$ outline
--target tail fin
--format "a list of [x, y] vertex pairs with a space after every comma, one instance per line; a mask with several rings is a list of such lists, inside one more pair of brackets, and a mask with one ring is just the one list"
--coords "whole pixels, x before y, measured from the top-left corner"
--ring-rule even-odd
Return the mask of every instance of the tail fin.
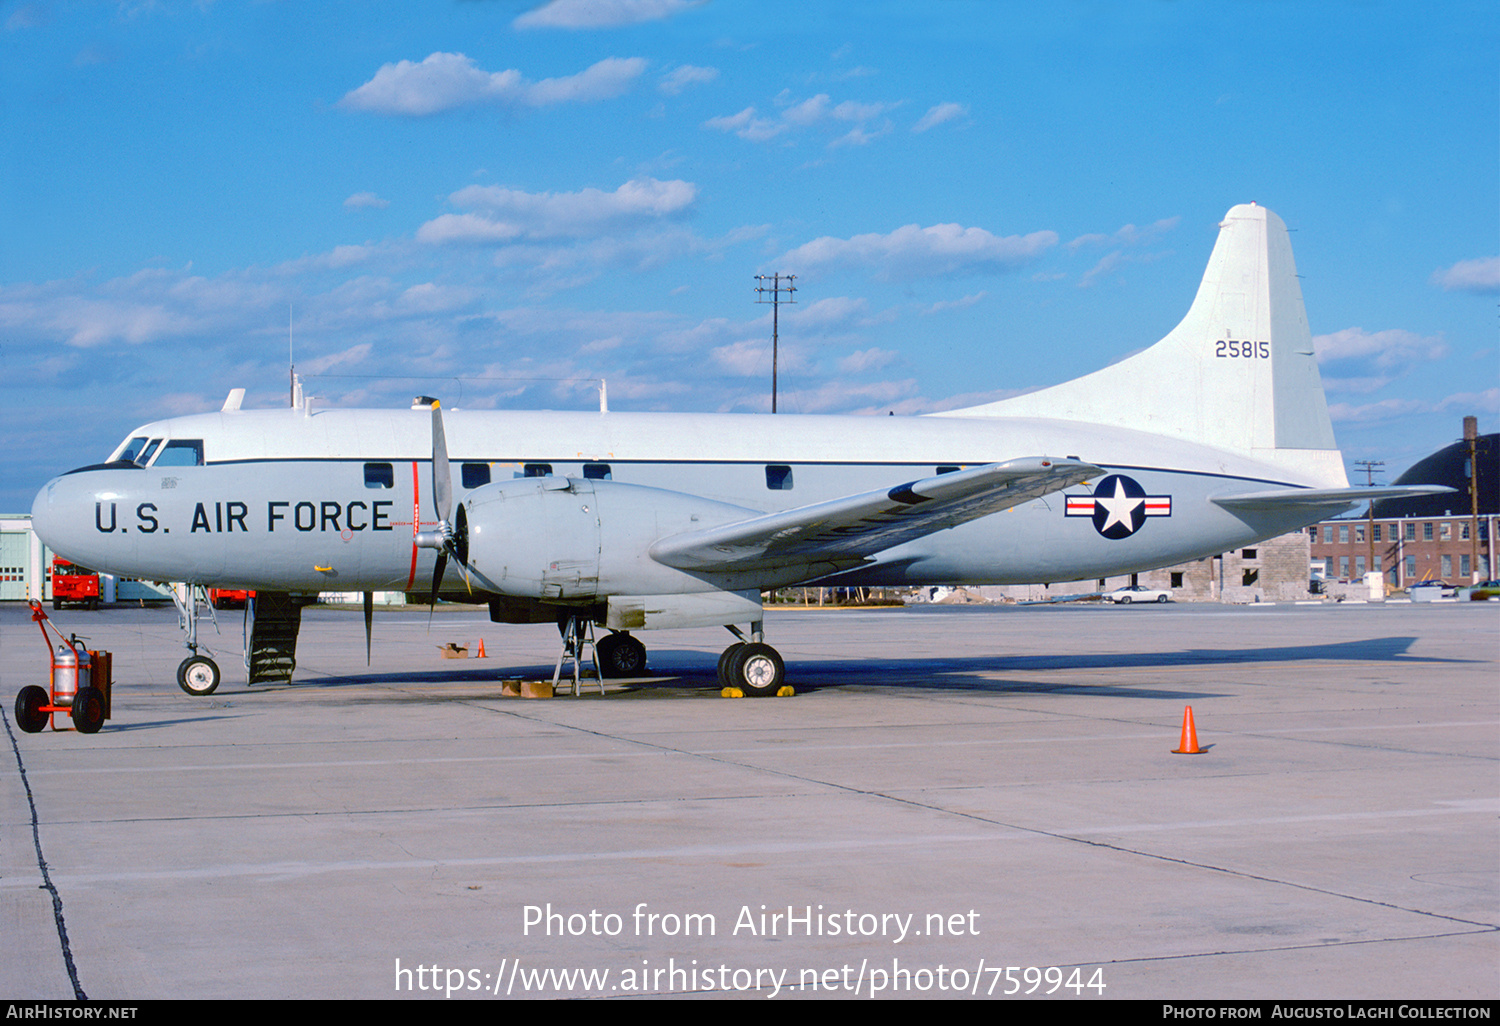
[[1154, 346], [1103, 370], [1044, 390], [942, 415], [962, 417], [1023, 416], [1075, 420], [1147, 431], [1255, 455], [1270, 462], [1304, 469], [1320, 484], [1347, 484], [1331, 427], [1287, 231], [1281, 219], [1267, 209], [1251, 204], [1234, 206], [1226, 215], [1196, 298], [1180, 325]]

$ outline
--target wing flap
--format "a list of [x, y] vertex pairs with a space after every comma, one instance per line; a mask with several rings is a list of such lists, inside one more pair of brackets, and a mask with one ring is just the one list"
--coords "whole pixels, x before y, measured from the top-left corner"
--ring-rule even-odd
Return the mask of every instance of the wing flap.
[[922, 536], [1027, 502], [1106, 473], [1102, 469], [1078, 460], [1037, 457], [1009, 461], [917, 480], [889, 489], [865, 493], [664, 538], [651, 545], [650, 556], [663, 564], [690, 571], [748, 571], [817, 563], [834, 569], [857, 565], [874, 554]]

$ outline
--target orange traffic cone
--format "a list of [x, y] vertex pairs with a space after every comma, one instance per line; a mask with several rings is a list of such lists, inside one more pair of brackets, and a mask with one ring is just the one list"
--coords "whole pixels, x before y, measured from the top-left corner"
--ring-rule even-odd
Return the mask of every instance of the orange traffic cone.
[[1173, 750], [1173, 754], [1203, 754], [1198, 745], [1193, 715], [1191, 707], [1186, 705], [1179, 748]]
[[483, 639], [479, 638], [478, 644], [476, 658], [487, 658]]

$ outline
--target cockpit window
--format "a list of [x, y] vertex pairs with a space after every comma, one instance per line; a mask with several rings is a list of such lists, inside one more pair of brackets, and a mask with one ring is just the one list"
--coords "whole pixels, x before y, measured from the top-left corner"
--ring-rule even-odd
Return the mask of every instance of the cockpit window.
[[155, 467], [176, 466], [200, 466], [204, 464], [203, 443], [201, 439], [174, 439], [167, 441], [154, 463]]
[[117, 451], [111, 461], [116, 462], [120, 461], [131, 462], [136, 462], [138, 457], [148, 440], [147, 436], [137, 436], [128, 439]]
[[144, 466], [148, 464], [160, 444], [161, 439], [151, 439], [144, 448], [134, 460], [139, 465]]

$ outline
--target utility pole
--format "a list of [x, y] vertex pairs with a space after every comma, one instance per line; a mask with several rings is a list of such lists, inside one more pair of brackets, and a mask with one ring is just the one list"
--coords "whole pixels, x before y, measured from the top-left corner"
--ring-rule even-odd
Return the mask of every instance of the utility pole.
[[[1376, 560], [1374, 534], [1373, 500], [1368, 504], [1367, 519], [1367, 532], [1368, 554], [1367, 569], [1380, 573], [1383, 581], [1383, 560], [1377, 565]], [[1355, 465], [1364, 469], [1367, 476], [1367, 487], [1373, 487], [1373, 475], [1375, 468], [1384, 466], [1384, 461], [1356, 460]]]
[[1471, 502], [1470, 538], [1471, 544], [1470, 584], [1477, 584], [1481, 579], [1479, 571], [1478, 522], [1478, 468], [1476, 446], [1478, 437], [1477, 416], [1465, 416], [1463, 422], [1463, 438], [1467, 446], [1467, 458], [1469, 474], [1469, 487]]
[[[779, 306], [782, 301], [782, 292], [786, 293], [786, 302], [795, 303], [794, 294], [797, 290], [794, 284], [796, 276], [778, 273], [771, 275], [757, 275], [757, 303], [770, 303], [773, 307], [773, 367], [771, 400], [771, 413], [777, 413], [777, 399], [779, 348]], [[768, 281], [773, 282], [769, 287], [764, 283]], [[770, 298], [764, 298], [768, 293]]]

